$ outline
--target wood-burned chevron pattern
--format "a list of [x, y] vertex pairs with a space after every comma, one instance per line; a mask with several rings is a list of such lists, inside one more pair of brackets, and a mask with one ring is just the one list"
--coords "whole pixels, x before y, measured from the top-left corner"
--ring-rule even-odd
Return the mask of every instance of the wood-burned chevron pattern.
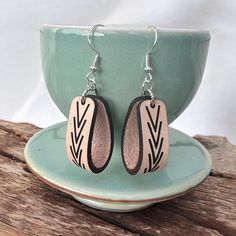
[[84, 135], [82, 135], [83, 130], [87, 121], [88, 120], [84, 119], [90, 105], [91, 104], [87, 104], [85, 110], [82, 114], [81, 119], [79, 116], [79, 103], [77, 100], [76, 104], [77, 110], [77, 114], [76, 118], [74, 115], [73, 119], [73, 123], [74, 129], [72, 133], [71, 131], [71, 141], [70, 150], [73, 157], [72, 161], [77, 165], [85, 169], [85, 165], [82, 163], [81, 162], [81, 158], [83, 151], [81, 148], [81, 145], [84, 138]]
[[166, 110], [165, 106], [163, 102], [159, 100], [155, 100], [155, 106], [151, 106], [150, 100], [145, 100], [139, 104], [140, 122], [140, 126], [142, 135], [142, 152], [143, 158], [139, 173], [143, 173], [152, 172], [157, 170], [163, 167], [167, 159], [168, 155], [169, 145], [168, 128], [168, 124]]
[[169, 147], [168, 126], [167, 115], [165, 105], [162, 101], [158, 100], [154, 100], [154, 105], [151, 105], [150, 97], [142, 96], [134, 99], [131, 103], [128, 110], [126, 117], [122, 134], [122, 156], [123, 162], [127, 171], [132, 175], [144, 173], [153, 172], [162, 168], [167, 160]]
[[90, 170], [87, 158], [88, 154], [88, 150], [90, 130], [94, 119], [96, 106], [95, 105], [94, 100], [88, 97], [85, 101], [85, 105], [81, 101], [82, 97], [77, 97], [73, 99], [68, 120], [66, 139], [66, 144], [67, 156], [70, 161], [80, 167], [84, 169]]
[[111, 116], [109, 111], [109, 107], [105, 100], [102, 97], [90, 95], [86, 97], [85, 102], [80, 96], [73, 99], [68, 120], [66, 138], [66, 150], [68, 159], [77, 166], [95, 173], [98, 173], [105, 169], [110, 159], [112, 153], [113, 141], [113, 137]]

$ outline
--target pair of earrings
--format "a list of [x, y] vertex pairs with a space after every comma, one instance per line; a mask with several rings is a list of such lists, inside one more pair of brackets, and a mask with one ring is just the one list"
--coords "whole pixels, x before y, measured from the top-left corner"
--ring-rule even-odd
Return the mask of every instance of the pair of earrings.
[[[142, 85], [142, 96], [135, 98], [130, 105], [125, 120], [122, 133], [121, 152], [124, 165], [129, 174], [133, 175], [138, 174], [152, 172], [161, 169], [167, 160], [169, 147], [168, 132], [168, 125], [166, 109], [165, 105], [162, 101], [155, 99], [153, 92], [152, 69], [150, 63], [150, 56], [157, 42], [157, 29], [153, 26], [155, 34], [155, 40], [152, 47], [147, 53], [145, 57], [145, 78]], [[96, 54], [93, 62], [87, 75], [87, 87], [81, 96], [75, 97], [72, 101], [68, 120], [66, 138], [66, 150], [68, 159], [77, 166], [95, 173], [99, 173], [106, 168], [111, 158], [113, 147], [113, 128], [110, 110], [107, 102], [102, 97], [95, 95], [88, 95], [89, 92], [96, 92], [96, 74], [100, 56], [99, 52], [95, 48], [92, 43], [95, 31], [97, 27], [104, 26], [99, 24], [93, 27], [88, 38], [88, 43], [90, 47]]]

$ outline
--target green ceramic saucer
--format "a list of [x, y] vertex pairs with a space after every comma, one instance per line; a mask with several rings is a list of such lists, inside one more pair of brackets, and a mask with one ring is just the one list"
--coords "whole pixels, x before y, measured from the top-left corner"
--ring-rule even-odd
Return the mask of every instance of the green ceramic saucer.
[[36, 134], [30, 139], [25, 148], [25, 155], [26, 161], [30, 169], [42, 180], [53, 187], [70, 194], [77, 200], [89, 206], [100, 209], [112, 211], [131, 211], [141, 209], [157, 202], [164, 201], [184, 194], [204, 181], [210, 172], [211, 168], [211, 160], [207, 151], [200, 143], [187, 135], [175, 129], [170, 128], [170, 149], [169, 158], [165, 167], [158, 172], [144, 175], [131, 176], [126, 171], [119, 156], [113, 156], [111, 161], [105, 171], [99, 174], [90, 173], [73, 165], [67, 160], [65, 150], [65, 141], [66, 123], [64, 122], [52, 126], [42, 130]]

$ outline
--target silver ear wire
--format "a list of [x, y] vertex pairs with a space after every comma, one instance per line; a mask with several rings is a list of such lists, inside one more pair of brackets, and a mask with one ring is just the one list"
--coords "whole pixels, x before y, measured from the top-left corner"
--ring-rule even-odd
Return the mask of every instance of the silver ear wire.
[[152, 28], [155, 33], [155, 37], [154, 42], [151, 48], [147, 53], [148, 54], [152, 53], [152, 52], [155, 47], [157, 43], [158, 33], [157, 34], [157, 29], [154, 25], [149, 27], [150, 28]]
[[152, 45], [151, 49], [148, 50], [145, 57], [145, 65], [144, 69], [146, 74], [142, 86], [143, 95], [147, 93], [150, 95], [151, 99], [151, 104], [153, 107], [154, 103], [154, 95], [152, 91], [153, 85], [152, 76], [151, 71], [152, 73], [152, 69], [150, 61], [150, 55], [155, 47], [157, 43], [157, 30], [155, 26], [151, 26], [155, 33], [155, 37], [153, 45]]
[[155, 33], [155, 37], [154, 42], [150, 50], [146, 53], [145, 60], [145, 72], [151, 72], [152, 70], [150, 63], [150, 55], [155, 47], [157, 43], [157, 30], [155, 26], [151, 26], [153, 29]]
[[98, 63], [99, 63], [100, 55], [100, 54], [96, 49], [93, 44], [94, 38], [94, 33], [97, 28], [101, 26], [103, 27], [105, 26], [101, 24], [97, 24], [91, 29], [91, 33], [89, 34], [87, 40], [88, 38], [88, 43], [90, 47], [96, 54], [93, 61], [92, 65], [90, 66], [90, 70], [88, 74], [86, 75], [87, 83], [87, 87], [85, 91], [84, 91], [82, 95], [83, 97], [83, 102], [85, 102], [86, 97], [85, 99], [86, 94], [90, 91], [95, 91], [96, 94], [96, 80], [95, 82], [96, 77], [95, 72], [96, 74]]
[[95, 25], [92, 29], [91, 32], [88, 36], [88, 42], [91, 49], [98, 55], [101, 55], [99, 53], [95, 48], [93, 44], [94, 33], [97, 28], [100, 27], [104, 27], [104, 25], [100, 24]]

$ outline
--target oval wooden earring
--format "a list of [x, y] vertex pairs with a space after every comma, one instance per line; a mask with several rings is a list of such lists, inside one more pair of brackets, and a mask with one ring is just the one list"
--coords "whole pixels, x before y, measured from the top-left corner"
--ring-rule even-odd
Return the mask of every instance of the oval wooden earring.
[[68, 121], [66, 137], [66, 146], [67, 156], [70, 161], [76, 165], [82, 168], [93, 172], [98, 173], [104, 170], [108, 164], [110, 160], [112, 152], [113, 144], [113, 130], [111, 116], [108, 104], [102, 97], [89, 95], [84, 101], [82, 96], [75, 97], [72, 102], [69, 116]]
[[143, 91], [143, 95], [147, 94], [150, 96], [143, 96], [135, 98], [131, 103], [128, 110], [123, 127], [121, 147], [122, 157], [123, 162], [126, 169], [132, 175], [157, 171], [164, 166], [168, 157], [169, 146], [168, 123], [165, 104], [161, 100], [155, 99], [152, 91], [153, 85], [150, 62], [150, 55], [157, 43], [157, 29], [153, 26], [155, 33], [155, 40], [151, 49], [147, 53], [145, 59], [145, 70], [146, 74], [145, 79], [142, 85]]
[[102, 97], [94, 95], [87, 95], [88, 92], [96, 90], [95, 74], [97, 70], [97, 65], [99, 61], [100, 55], [96, 50], [92, 44], [91, 36], [93, 38], [95, 29], [99, 26], [104, 26], [102, 25], [97, 25], [92, 28], [91, 35], [88, 36], [88, 42], [90, 47], [96, 54], [92, 65], [89, 72], [86, 77], [88, 82], [87, 87], [82, 96], [75, 97], [72, 102], [68, 119], [66, 137], [66, 153], [69, 160], [77, 166], [95, 173], [99, 173], [106, 168], [111, 158], [113, 146], [113, 129], [111, 115], [109, 107], [106, 101]]
[[153, 172], [162, 168], [167, 160], [168, 154], [169, 145], [168, 130], [168, 124], [165, 105], [162, 101], [154, 99], [151, 103], [150, 97], [142, 96], [134, 99], [131, 103], [127, 113], [123, 129], [122, 138], [122, 157], [124, 165], [127, 171], [132, 175], [144, 173]]

